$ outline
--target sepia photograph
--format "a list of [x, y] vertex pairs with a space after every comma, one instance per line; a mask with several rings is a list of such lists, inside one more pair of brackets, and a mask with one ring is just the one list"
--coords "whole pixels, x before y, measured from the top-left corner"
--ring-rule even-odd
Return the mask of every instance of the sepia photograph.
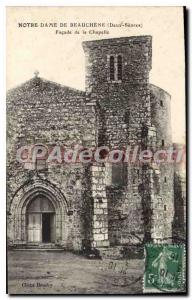
[[106, 295], [187, 294], [186, 274], [187, 270], [186, 259], [187, 245], [186, 222], [186, 152], [185, 29], [186, 8], [181, 6], [138, 7], [131, 6], [69, 7], [11, 6], [6, 8], [6, 26], [7, 46], [6, 51], [7, 131], [7, 293], [11, 295]]

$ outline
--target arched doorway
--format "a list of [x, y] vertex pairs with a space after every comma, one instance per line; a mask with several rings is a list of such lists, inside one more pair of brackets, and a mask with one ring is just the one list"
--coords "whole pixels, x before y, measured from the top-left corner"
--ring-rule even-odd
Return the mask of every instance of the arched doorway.
[[[18, 190], [13, 199], [10, 208], [10, 214], [12, 217], [12, 223], [9, 224], [10, 228], [9, 232], [13, 234], [8, 238], [16, 245], [24, 245], [34, 243], [36, 245], [42, 243], [42, 230], [44, 226], [42, 219], [44, 217], [39, 218], [39, 224], [37, 227], [37, 233], [38, 238], [33, 238], [33, 240], [38, 240], [38, 242], [29, 242], [30, 238], [29, 237], [30, 234], [28, 224], [29, 226], [29, 213], [38, 213], [42, 214], [46, 212], [46, 210], [42, 210], [44, 206], [39, 204], [35, 206], [40, 208], [34, 211], [31, 205], [35, 201], [44, 202], [40, 200], [46, 199], [45, 202], [49, 203], [49, 210], [47, 213], [52, 213], [53, 215], [52, 219], [50, 222], [53, 226], [53, 234], [51, 236], [52, 243], [63, 246], [67, 243], [69, 234], [68, 227], [68, 213], [69, 205], [65, 197], [61, 191], [56, 187], [51, 184], [39, 179], [37, 179], [24, 185]], [[38, 221], [34, 219], [35, 225]]]
[[28, 243], [54, 243], [55, 241], [55, 209], [53, 205], [47, 197], [40, 195], [29, 202], [26, 212], [27, 230], [27, 239]]

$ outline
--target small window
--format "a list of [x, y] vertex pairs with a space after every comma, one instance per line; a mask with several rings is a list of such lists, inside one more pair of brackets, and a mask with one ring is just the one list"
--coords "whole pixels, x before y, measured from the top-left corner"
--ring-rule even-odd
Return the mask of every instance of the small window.
[[166, 209], [166, 205], [164, 205], [164, 211], [166, 211], [167, 207]]
[[114, 81], [115, 79], [115, 67], [114, 60], [114, 56], [110, 56], [110, 80]]
[[39, 170], [46, 169], [47, 167], [46, 159], [36, 159], [36, 169]]
[[166, 175], [164, 178], [164, 181], [166, 184], [167, 180]]
[[159, 176], [155, 174], [153, 179], [154, 181], [154, 191], [157, 196], [160, 192], [160, 183]]
[[129, 120], [130, 116], [129, 111], [126, 111], [124, 117], [124, 122], [127, 124], [129, 124]]
[[109, 69], [108, 74], [108, 78], [110, 81], [121, 82], [122, 78], [122, 73], [123, 69], [122, 64], [122, 55], [120, 55], [114, 54], [116, 55], [111, 55], [110, 54], [108, 63], [109, 63], [108, 67]]
[[127, 182], [127, 167], [126, 163], [114, 163], [112, 166], [112, 184], [116, 186], [125, 186]]
[[160, 141], [162, 142], [162, 147], [164, 147], [164, 140]]
[[41, 145], [36, 145], [33, 150], [34, 152], [33, 162], [36, 170], [40, 170], [47, 169], [47, 150], [45, 146]]
[[164, 101], [160, 100], [160, 106], [163, 107], [164, 105], [163, 106], [163, 102]]
[[117, 71], [118, 75], [117, 73], [117, 78], [118, 80], [122, 80], [122, 56], [120, 55], [118, 55], [117, 60]]

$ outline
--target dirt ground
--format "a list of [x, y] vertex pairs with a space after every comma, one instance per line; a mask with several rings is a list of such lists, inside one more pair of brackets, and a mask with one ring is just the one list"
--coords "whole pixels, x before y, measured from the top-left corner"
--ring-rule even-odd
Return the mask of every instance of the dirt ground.
[[67, 252], [25, 251], [8, 251], [8, 290], [9, 294], [127, 294], [142, 293], [142, 283], [144, 271], [144, 261], [135, 259], [129, 260], [113, 260], [109, 259], [99, 260], [93, 260]]

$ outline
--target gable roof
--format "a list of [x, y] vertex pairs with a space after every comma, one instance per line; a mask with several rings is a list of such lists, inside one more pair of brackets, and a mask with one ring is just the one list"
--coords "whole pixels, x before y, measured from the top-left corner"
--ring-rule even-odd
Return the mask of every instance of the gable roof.
[[70, 93], [84, 96], [85, 94], [85, 92], [84, 91], [69, 87], [52, 81], [45, 79], [41, 77], [34, 77], [29, 80], [7, 91], [7, 96], [16, 93], [20, 91], [22, 92], [35, 88], [39, 88], [41, 91], [52, 88], [55, 89], [62, 89], [63, 91], [70, 92]]

